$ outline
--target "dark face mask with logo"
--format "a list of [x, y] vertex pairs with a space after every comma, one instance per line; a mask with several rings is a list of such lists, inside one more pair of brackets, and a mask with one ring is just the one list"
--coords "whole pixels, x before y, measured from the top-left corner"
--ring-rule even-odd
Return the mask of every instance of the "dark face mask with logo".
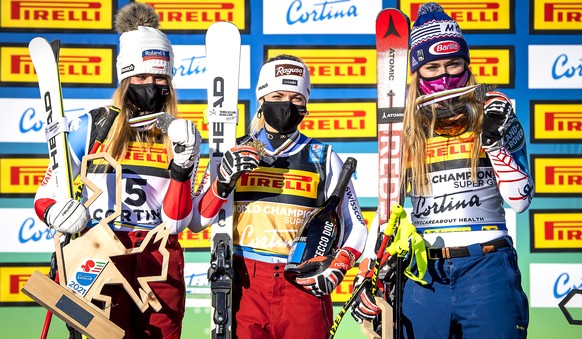
[[307, 113], [306, 106], [300, 105], [296, 105], [289, 101], [280, 101], [272, 102], [266, 101], [261, 106], [262, 114], [263, 112], [267, 124], [275, 129], [279, 133], [289, 133], [295, 131]]
[[141, 113], [156, 113], [161, 112], [164, 107], [167, 97], [170, 93], [168, 85], [161, 85], [152, 83], [150, 84], [129, 84], [127, 92], [127, 100], [137, 108], [137, 113], [141, 115]]

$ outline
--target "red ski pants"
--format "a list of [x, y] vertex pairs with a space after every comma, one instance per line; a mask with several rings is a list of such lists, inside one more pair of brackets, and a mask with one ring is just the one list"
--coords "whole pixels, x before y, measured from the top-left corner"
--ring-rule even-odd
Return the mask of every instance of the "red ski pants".
[[235, 256], [234, 260], [235, 276], [233, 290], [233, 332], [239, 338], [245, 339], [280, 338], [326, 338], [332, 323], [333, 311], [330, 295], [319, 298], [312, 295], [301, 287], [285, 279], [283, 272], [285, 264], [271, 264]]

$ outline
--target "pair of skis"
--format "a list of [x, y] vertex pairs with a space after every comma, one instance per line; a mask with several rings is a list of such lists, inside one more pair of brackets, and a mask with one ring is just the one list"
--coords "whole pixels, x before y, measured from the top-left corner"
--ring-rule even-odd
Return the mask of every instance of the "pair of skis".
[[[223, 154], [236, 144], [236, 128], [238, 117], [238, 90], [240, 55], [240, 34], [235, 25], [227, 22], [217, 22], [210, 27], [206, 36], [207, 73], [209, 81], [208, 92], [208, 112], [210, 160], [209, 166], [212, 180], [214, 179]], [[37, 73], [40, 91], [47, 116], [47, 140], [49, 151], [51, 169], [59, 187], [58, 198], [74, 197], [68, 141], [68, 125], [63, 108], [58, 62], [59, 42], [51, 44], [43, 38], [34, 38], [29, 45], [30, 54]], [[213, 313], [212, 320], [212, 338], [231, 338], [231, 292], [234, 273], [232, 263], [232, 196], [228, 202], [224, 204], [217, 221], [212, 227], [212, 252], [211, 267], [208, 273], [211, 288]], [[57, 267], [64, 268], [59, 248], [57, 248]], [[47, 315], [43, 331], [45, 338], [50, 322], [50, 315]], [[65, 272], [60, 272], [60, 284], [66, 284]]]
[[[398, 213], [390, 213], [391, 207], [402, 209], [404, 198], [400, 184], [402, 179], [401, 166], [402, 153], [403, 121], [405, 106], [408, 69], [408, 58], [410, 27], [410, 19], [398, 9], [392, 8], [386, 8], [379, 13], [376, 20], [377, 87], [378, 91], [377, 108], [378, 168], [379, 185], [377, 218], [379, 226], [386, 226], [385, 232], [389, 227], [397, 227], [397, 221]], [[386, 311], [389, 305], [383, 305], [384, 311], [382, 319], [382, 327], [386, 337], [399, 339], [401, 335], [401, 293], [402, 257], [397, 259], [396, 278], [396, 289], [392, 320]], [[333, 338], [343, 316], [365, 286], [371, 282], [366, 281], [353, 291], [351, 296], [345, 304], [331, 327], [328, 338]], [[396, 233], [396, 229], [384, 234], [384, 240], [375, 260], [374, 272], [372, 280], [375, 288], [380, 262], [390, 242], [389, 236]], [[366, 322], [362, 325], [364, 331], [370, 336], [377, 337], [375, 325]], [[391, 330], [385, 331], [389, 325]]]

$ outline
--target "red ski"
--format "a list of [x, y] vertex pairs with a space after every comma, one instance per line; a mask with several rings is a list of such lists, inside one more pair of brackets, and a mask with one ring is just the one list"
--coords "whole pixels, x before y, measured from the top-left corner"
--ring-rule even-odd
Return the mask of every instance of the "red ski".
[[[389, 221], [391, 206], [402, 205], [404, 196], [400, 189], [401, 173], [400, 169], [401, 159], [401, 146], [405, 105], [408, 68], [408, 57], [410, 26], [410, 19], [398, 9], [389, 8], [383, 10], [378, 14], [376, 23], [377, 75], [378, 97], [377, 108], [379, 172], [378, 219], [379, 225], [386, 227]], [[383, 338], [392, 338], [393, 333], [399, 339], [399, 321], [400, 311], [399, 304], [395, 302], [395, 312], [389, 312], [393, 309], [384, 301], [380, 306], [383, 310], [382, 318]], [[350, 298], [345, 302], [330, 329], [328, 339], [333, 338], [345, 313], [357, 298], [367, 282], [363, 282], [354, 290]], [[389, 244], [387, 235], [386, 240], [381, 244], [386, 245], [380, 250], [375, 259], [374, 282], [378, 277], [378, 269], [385, 249]], [[363, 330], [369, 337], [378, 337], [373, 324], [365, 321], [363, 325]], [[395, 288], [400, 291], [398, 281]], [[379, 234], [370, 235], [375, 239]], [[392, 224], [396, 223], [394, 215]]]
[[381, 11], [376, 20], [377, 77], [378, 92], [377, 107], [379, 174], [378, 216], [380, 225], [387, 224], [391, 205], [402, 204], [403, 196], [400, 191], [401, 175], [400, 171], [402, 131], [404, 110], [406, 98], [406, 83], [408, 71], [408, 57], [410, 26], [410, 19], [398, 9], [389, 8]]
[[[401, 185], [402, 176], [401, 169], [403, 129], [403, 122], [406, 99], [406, 93], [408, 69], [408, 58], [410, 27], [410, 19], [398, 9], [389, 8], [381, 11], [377, 17], [376, 24], [377, 76], [378, 99], [377, 104], [377, 126], [379, 167], [378, 174], [379, 181], [378, 204], [378, 223], [381, 228], [377, 231], [382, 231], [382, 227], [387, 227], [391, 206], [402, 206], [404, 201], [404, 194]], [[394, 299], [392, 309], [384, 300], [381, 306], [383, 310], [381, 320], [381, 326], [384, 337], [400, 338], [401, 334], [402, 276], [402, 259], [399, 255], [396, 261], [396, 273]], [[362, 325], [374, 331], [378, 327], [372, 324]], [[387, 241], [387, 246], [392, 241]]]

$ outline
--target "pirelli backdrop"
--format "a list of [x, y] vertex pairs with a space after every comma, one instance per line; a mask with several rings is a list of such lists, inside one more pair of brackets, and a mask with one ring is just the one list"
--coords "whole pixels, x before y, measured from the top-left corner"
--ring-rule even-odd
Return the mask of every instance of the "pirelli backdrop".
[[[530, 311], [529, 338], [580, 338], [582, 326], [569, 324], [558, 305], [573, 289], [582, 289], [582, 0], [440, 0], [445, 11], [458, 21], [471, 48], [471, 69], [480, 82], [495, 84], [514, 101], [517, 113], [526, 130], [531, 170], [535, 179], [535, 197], [529, 210], [517, 216], [508, 209], [508, 222], [518, 250], [524, 288], [529, 297]], [[375, 34], [375, 17], [382, 8], [398, 7], [415, 20], [418, 8], [425, 1], [347, 0], [138, 0], [152, 5], [160, 16], [161, 28], [173, 42], [175, 55], [174, 83], [178, 90], [181, 116], [194, 121], [206, 141], [209, 132], [203, 122], [206, 94], [204, 36], [208, 26], [217, 21], [230, 21], [237, 25], [242, 36], [238, 135], [243, 135], [257, 107], [253, 86], [257, 80], [260, 67], [266, 58], [283, 52], [297, 55], [308, 63], [314, 89], [309, 107], [310, 114], [301, 124], [302, 132], [331, 144], [341, 157], [353, 156], [359, 161], [354, 181], [366, 221], [371, 222], [377, 201], [376, 85]], [[0, 45], [0, 325], [4, 337], [30, 338], [40, 335], [46, 311], [20, 292], [22, 286], [34, 270], [46, 272], [53, 247], [52, 235], [34, 215], [33, 196], [48, 163], [41, 103], [36, 77], [27, 47], [31, 39], [38, 36], [61, 41], [60, 66], [65, 111], [72, 117], [92, 108], [108, 104], [118, 82], [114, 68], [119, 36], [113, 29], [113, 14], [130, 0], [1, 0]], [[209, 336], [209, 291], [206, 279], [209, 257], [209, 232], [181, 234], [181, 241], [186, 250], [187, 313], [184, 322], [184, 337], [199, 338]], [[347, 315], [336, 337], [345, 338], [363, 337], [355, 322]], [[336, 306], [347, 300], [355, 273], [353, 269], [333, 296]], [[564, 307], [574, 319], [582, 319], [582, 295], [576, 295]], [[50, 337], [63, 337], [66, 329], [59, 319], [51, 324]], [[200, 172], [206, 167], [208, 147], [203, 145], [204, 160]]]

